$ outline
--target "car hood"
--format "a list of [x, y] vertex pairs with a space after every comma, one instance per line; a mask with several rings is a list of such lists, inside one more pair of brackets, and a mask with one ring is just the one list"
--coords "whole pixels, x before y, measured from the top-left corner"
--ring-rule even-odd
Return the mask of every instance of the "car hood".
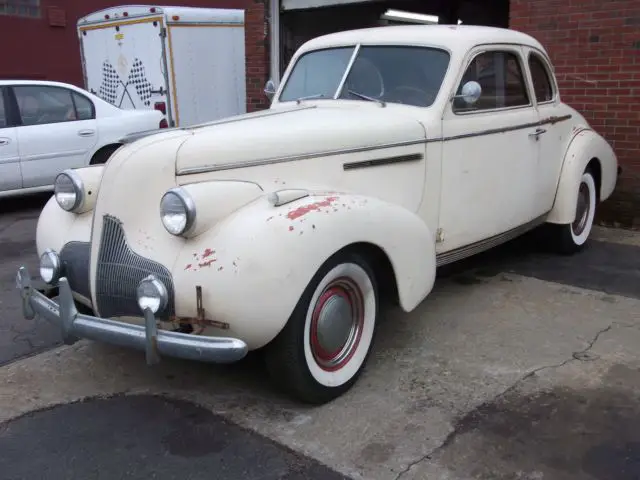
[[325, 105], [312, 104], [274, 109], [247, 114], [188, 129], [192, 134], [181, 146], [177, 155], [176, 164], [177, 173], [193, 173], [209, 167], [231, 169], [241, 164], [326, 154], [345, 150], [352, 151], [371, 147], [424, 141], [426, 135], [422, 124], [415, 119], [404, 114], [398, 109], [369, 104], [365, 106]]

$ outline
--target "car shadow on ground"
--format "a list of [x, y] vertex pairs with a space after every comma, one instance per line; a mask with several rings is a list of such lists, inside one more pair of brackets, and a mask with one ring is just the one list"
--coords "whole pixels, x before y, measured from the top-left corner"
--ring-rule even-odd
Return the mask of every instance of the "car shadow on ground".
[[0, 214], [18, 214], [24, 211], [41, 210], [52, 196], [52, 192], [43, 192], [41, 193], [29, 194], [5, 198], [0, 198]]

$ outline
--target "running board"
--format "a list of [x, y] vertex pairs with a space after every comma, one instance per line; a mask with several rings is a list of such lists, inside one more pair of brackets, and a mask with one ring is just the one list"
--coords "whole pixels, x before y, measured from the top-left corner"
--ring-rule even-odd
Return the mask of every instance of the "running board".
[[527, 223], [502, 233], [474, 243], [445, 252], [436, 255], [436, 267], [440, 267], [469, 257], [508, 242], [537, 227], [544, 223], [547, 218], [549, 211]]

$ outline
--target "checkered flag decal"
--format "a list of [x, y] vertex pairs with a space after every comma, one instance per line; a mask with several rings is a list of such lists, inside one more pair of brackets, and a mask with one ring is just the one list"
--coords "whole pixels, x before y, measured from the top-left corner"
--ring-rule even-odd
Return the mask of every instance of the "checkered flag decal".
[[150, 102], [152, 86], [146, 77], [144, 65], [140, 59], [136, 58], [133, 63], [128, 79], [127, 84], [132, 84], [135, 88], [137, 94], [140, 99], [146, 106], [150, 106]]
[[117, 97], [117, 89], [120, 82], [118, 73], [115, 69], [106, 59], [103, 63], [102, 74], [102, 80], [99, 89], [99, 96], [106, 101], [112, 104], [115, 104]]

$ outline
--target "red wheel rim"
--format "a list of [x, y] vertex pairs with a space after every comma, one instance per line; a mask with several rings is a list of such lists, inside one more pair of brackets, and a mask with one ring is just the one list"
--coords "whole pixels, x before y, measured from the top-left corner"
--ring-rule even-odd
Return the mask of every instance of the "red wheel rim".
[[363, 330], [364, 322], [364, 300], [361, 290], [354, 281], [346, 277], [341, 277], [331, 282], [324, 290], [316, 302], [312, 314], [310, 330], [310, 346], [311, 352], [318, 366], [323, 370], [330, 372], [339, 370], [349, 362], [355, 353], [359, 345]]

